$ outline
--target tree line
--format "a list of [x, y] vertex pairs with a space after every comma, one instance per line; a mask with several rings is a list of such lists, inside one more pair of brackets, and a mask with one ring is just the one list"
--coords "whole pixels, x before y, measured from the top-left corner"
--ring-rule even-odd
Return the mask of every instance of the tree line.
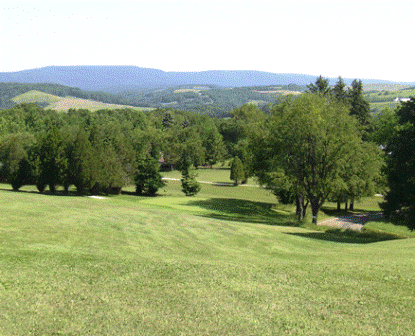
[[121, 188], [128, 185], [135, 185], [137, 194], [145, 194], [154, 195], [164, 184], [159, 173], [160, 169], [180, 169], [183, 173], [185, 194], [193, 194], [198, 190], [191, 167], [205, 164], [212, 165], [226, 156], [226, 147], [215, 123], [208, 116], [188, 114], [177, 111], [159, 110], [147, 113], [130, 109], [114, 110], [102, 110], [93, 113], [87, 110], [71, 110], [67, 113], [59, 113], [44, 109], [35, 104], [21, 104], [10, 109], [0, 110], [0, 158], [2, 178], [10, 183], [15, 191], [25, 185], [35, 185], [41, 193], [48, 185], [50, 192], [55, 192], [57, 186], [62, 186], [67, 193], [70, 186], [75, 185], [78, 194], [120, 192]]

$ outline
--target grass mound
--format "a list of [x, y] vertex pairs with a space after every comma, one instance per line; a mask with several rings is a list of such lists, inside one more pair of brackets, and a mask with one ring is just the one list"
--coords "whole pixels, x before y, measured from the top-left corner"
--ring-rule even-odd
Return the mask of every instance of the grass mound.
[[40, 103], [46, 106], [50, 104], [52, 104], [58, 102], [64, 98], [60, 97], [50, 94], [35, 90], [32, 90], [17, 96], [12, 99], [14, 102], [19, 104], [22, 103]]

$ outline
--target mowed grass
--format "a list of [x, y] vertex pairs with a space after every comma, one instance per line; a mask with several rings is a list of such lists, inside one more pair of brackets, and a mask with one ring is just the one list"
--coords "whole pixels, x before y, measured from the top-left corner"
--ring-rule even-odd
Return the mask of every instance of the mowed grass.
[[[181, 197], [179, 181], [170, 181], [158, 197], [149, 198], [125, 195], [96, 199], [87, 197], [40, 195], [28, 186], [21, 192], [13, 192], [8, 185], [0, 184], [0, 335], [349, 335], [412, 335], [415, 328], [414, 298], [415, 286], [415, 239], [404, 239], [362, 244], [339, 243], [324, 239], [311, 230], [290, 226], [290, 217], [283, 211], [263, 214], [263, 204], [274, 204], [268, 191], [253, 187], [220, 187], [203, 184], [201, 193], [195, 197]], [[224, 218], [215, 219], [213, 213], [224, 213]], [[266, 222], [267, 216], [275, 221]], [[253, 221], [248, 221], [250, 211]]]

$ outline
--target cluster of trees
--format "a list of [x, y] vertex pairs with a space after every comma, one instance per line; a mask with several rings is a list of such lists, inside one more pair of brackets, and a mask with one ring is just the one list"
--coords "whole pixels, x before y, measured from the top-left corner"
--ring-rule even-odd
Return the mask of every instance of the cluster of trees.
[[[233, 174], [240, 179], [255, 175], [263, 185], [272, 190], [282, 203], [296, 203], [296, 211], [299, 221], [305, 217], [307, 206], [311, 206], [313, 222], [316, 223], [319, 210], [326, 200], [337, 201], [339, 208], [341, 203], [349, 203], [352, 209], [354, 201], [360, 197], [373, 194], [382, 180], [383, 153], [378, 145], [369, 139], [370, 127], [369, 104], [364, 100], [362, 82], [355, 80], [352, 84], [351, 88], [347, 89], [341, 77], [334, 87], [330, 87], [327, 80], [320, 76], [315, 83], [310, 84], [306, 93], [296, 97], [285, 97], [274, 105], [269, 115], [249, 113], [246, 117], [241, 111], [233, 111], [234, 122], [244, 121], [244, 126], [238, 127], [240, 140], [234, 147], [234, 152], [242, 143], [245, 150], [244, 159], [239, 155], [233, 161], [235, 168]], [[241, 172], [239, 161], [245, 166], [245, 173]]]
[[123, 186], [135, 184], [137, 193], [154, 194], [164, 185], [159, 172], [159, 168], [180, 169], [183, 173], [183, 189], [186, 194], [191, 195], [200, 191], [191, 167], [206, 164], [211, 165], [224, 158], [227, 150], [216, 125], [208, 116], [187, 114], [182, 112], [159, 110], [148, 114], [130, 109], [116, 110], [103, 110], [92, 113], [87, 110], [73, 110], [63, 114], [46, 110], [34, 104], [22, 104], [10, 109], [0, 110], [0, 157], [2, 178], [12, 184], [14, 190], [18, 190], [22, 185], [33, 184], [42, 192], [47, 185], [53, 193], [57, 186], [63, 186], [66, 192], [71, 185], [75, 186], [79, 194], [119, 192]]

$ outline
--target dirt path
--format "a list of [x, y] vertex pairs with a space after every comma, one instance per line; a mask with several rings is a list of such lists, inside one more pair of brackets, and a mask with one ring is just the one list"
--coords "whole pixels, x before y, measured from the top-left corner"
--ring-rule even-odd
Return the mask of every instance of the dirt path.
[[345, 216], [337, 217], [323, 220], [318, 222], [318, 225], [330, 226], [335, 228], [348, 229], [360, 231], [366, 223], [370, 221], [379, 220], [383, 218], [383, 213], [379, 212], [380, 213], [373, 213]]

